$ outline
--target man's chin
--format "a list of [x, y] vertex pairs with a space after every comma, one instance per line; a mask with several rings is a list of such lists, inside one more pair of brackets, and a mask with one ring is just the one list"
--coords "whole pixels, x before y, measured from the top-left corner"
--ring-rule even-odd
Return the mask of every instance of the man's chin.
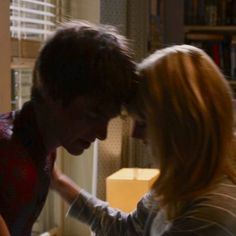
[[86, 143], [82, 145], [79, 143], [80, 144], [74, 143], [70, 144], [66, 144], [62, 146], [72, 155], [81, 155], [84, 151], [85, 150], [89, 148], [90, 147], [90, 143]]
[[84, 149], [72, 149], [64, 147], [67, 151], [69, 153], [72, 155], [76, 156], [81, 155], [84, 151]]

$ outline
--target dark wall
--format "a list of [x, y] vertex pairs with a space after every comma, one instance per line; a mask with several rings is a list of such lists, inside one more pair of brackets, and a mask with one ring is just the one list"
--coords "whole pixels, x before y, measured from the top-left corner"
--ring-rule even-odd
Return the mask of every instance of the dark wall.
[[163, 43], [167, 45], [165, 46], [176, 44], [182, 44], [184, 41], [184, 13], [183, 15], [184, 9], [184, 0], [164, 0], [163, 29], [163, 33], [162, 31], [163, 37]]

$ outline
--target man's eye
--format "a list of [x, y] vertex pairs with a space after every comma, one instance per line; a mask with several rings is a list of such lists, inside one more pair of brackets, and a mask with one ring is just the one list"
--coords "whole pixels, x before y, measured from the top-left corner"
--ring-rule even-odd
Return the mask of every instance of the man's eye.
[[99, 119], [99, 114], [94, 112], [87, 112], [86, 115], [89, 119]]

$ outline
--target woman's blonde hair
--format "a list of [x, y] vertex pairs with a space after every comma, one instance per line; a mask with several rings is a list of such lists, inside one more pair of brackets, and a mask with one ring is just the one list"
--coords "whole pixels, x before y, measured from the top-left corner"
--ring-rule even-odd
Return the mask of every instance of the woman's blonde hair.
[[185, 204], [195, 197], [202, 193], [221, 176], [228, 175], [231, 179], [235, 180], [235, 173], [233, 167], [233, 142], [234, 138], [233, 127], [233, 110], [231, 90], [219, 69], [205, 52], [195, 47], [187, 45], [179, 45], [156, 51], [138, 66], [138, 70], [142, 78], [139, 97], [144, 100], [144, 113], [146, 118], [151, 147], [155, 158], [159, 160], [161, 173], [153, 188], [162, 206], [166, 208], [169, 219], [176, 217], [181, 214]]

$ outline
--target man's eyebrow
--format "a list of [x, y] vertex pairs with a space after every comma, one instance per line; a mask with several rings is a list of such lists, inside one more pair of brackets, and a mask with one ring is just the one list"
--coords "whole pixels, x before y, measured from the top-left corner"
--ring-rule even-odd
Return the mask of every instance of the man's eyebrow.
[[109, 119], [120, 115], [121, 114], [120, 111], [116, 110], [116, 112], [114, 109], [114, 111], [107, 109], [98, 109], [98, 107], [97, 107], [94, 109], [88, 110], [86, 111], [87, 113], [98, 117], [99, 118]]

